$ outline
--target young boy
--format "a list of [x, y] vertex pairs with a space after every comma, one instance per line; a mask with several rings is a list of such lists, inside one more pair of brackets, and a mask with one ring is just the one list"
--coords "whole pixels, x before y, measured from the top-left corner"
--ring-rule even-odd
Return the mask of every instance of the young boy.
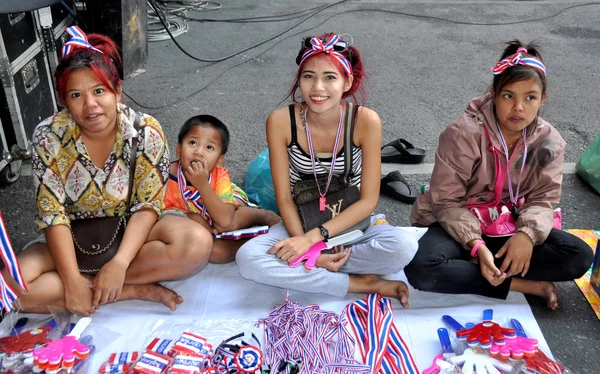
[[[171, 164], [165, 199], [165, 211], [182, 213], [214, 234], [259, 225], [273, 226], [280, 221], [280, 217], [270, 211], [257, 208], [249, 202], [244, 191], [230, 181], [229, 173], [222, 165], [229, 145], [230, 137], [229, 131], [222, 121], [210, 115], [198, 115], [187, 120], [179, 132], [176, 152], [179, 159]], [[244, 241], [239, 241], [215, 239], [209, 263], [226, 263], [234, 260], [236, 251]]]

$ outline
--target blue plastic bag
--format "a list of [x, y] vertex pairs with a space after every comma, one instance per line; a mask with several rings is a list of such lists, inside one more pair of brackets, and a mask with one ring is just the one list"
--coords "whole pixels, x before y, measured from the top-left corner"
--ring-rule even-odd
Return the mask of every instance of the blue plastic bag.
[[279, 214], [278, 208], [276, 202], [272, 176], [271, 174], [268, 149], [265, 149], [251, 161], [248, 167], [245, 184], [245, 191], [250, 201], [258, 205], [260, 208], [270, 210], [278, 214]]

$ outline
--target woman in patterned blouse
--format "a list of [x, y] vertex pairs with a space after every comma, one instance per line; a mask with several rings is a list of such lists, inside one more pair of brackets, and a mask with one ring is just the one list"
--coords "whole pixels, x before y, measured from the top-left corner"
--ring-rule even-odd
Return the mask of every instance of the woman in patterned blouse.
[[[56, 73], [59, 96], [66, 109], [42, 122], [35, 130], [33, 166], [38, 208], [36, 224], [46, 234], [18, 256], [30, 293], [19, 295], [25, 312], [48, 312], [47, 305], [64, 305], [69, 311], [81, 315], [91, 315], [102, 305], [120, 300], [137, 299], [161, 302], [173, 310], [184, 300], [175, 293], [155, 282], [188, 278], [207, 264], [213, 240], [208, 231], [193, 230], [184, 218], [169, 214], [158, 221], [162, 209], [169, 164], [169, 152], [161, 126], [152, 116], [142, 114], [137, 132], [134, 127], [135, 111], [119, 103], [123, 88], [115, 65], [121, 61], [115, 43], [105, 36], [92, 34], [87, 37], [80, 29], [69, 29], [73, 37], [63, 51], [63, 56]], [[138, 138], [136, 163], [129, 220], [117, 254], [94, 276], [79, 272], [70, 226], [70, 221], [98, 217], [117, 217], [126, 215], [129, 180], [129, 163], [133, 136]]]

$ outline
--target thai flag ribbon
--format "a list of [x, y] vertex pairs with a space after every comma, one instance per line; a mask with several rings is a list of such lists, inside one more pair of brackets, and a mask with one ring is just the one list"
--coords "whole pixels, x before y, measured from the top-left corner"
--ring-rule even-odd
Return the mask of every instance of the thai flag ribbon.
[[[187, 181], [181, 167], [180, 161], [178, 164], [177, 177], [179, 189], [185, 203], [189, 202], [195, 206], [200, 212], [201, 217], [208, 221], [208, 223], [212, 225], [212, 220], [209, 214], [205, 205], [202, 201], [200, 193], [197, 189], [193, 192], [187, 185]], [[209, 175], [209, 185], [211, 181], [212, 175]]]
[[527, 54], [527, 49], [520, 47], [515, 54], [499, 61], [492, 69], [493, 74], [496, 75], [502, 74], [505, 70], [512, 66], [521, 65], [528, 66], [536, 69], [540, 71], [546, 76], [546, 68], [544, 64], [538, 59], [534, 57], [523, 57], [523, 53]]
[[356, 337], [360, 354], [365, 364], [370, 366], [372, 373], [401, 374], [419, 374], [416, 364], [406, 344], [400, 335], [393, 321], [393, 314], [391, 301], [378, 294], [369, 294], [366, 299], [362, 299], [348, 305], [342, 313], [343, 326], [347, 333]]
[[310, 41], [312, 48], [307, 50], [301, 57], [300, 66], [308, 58], [315, 55], [319, 53], [326, 53], [337, 59], [342, 65], [348, 76], [352, 76], [352, 67], [350, 63], [343, 55], [338, 52], [334, 51], [334, 46], [340, 41], [340, 37], [338, 35], [332, 34], [330, 38], [325, 43], [318, 37], [313, 37]]
[[[28, 292], [27, 286], [22, 274], [17, 258], [13, 250], [4, 219], [0, 211], [0, 254], [7, 270], [12, 277], [25, 292]], [[14, 302], [18, 297], [14, 289], [6, 281], [5, 277], [0, 272], [0, 301], [3, 307], [7, 312], [11, 310]]]
[[79, 48], [85, 48], [93, 50], [98, 52], [103, 53], [102, 51], [92, 46], [88, 41], [87, 35], [77, 26], [71, 26], [66, 29], [67, 33], [71, 36], [70, 40], [66, 42], [62, 49], [62, 56], [63, 58], [69, 55], [74, 49]]

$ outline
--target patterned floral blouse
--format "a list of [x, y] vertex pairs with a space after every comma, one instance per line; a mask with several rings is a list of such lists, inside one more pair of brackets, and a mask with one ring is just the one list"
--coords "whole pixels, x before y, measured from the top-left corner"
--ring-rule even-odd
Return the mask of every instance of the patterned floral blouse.
[[143, 208], [152, 208], [160, 215], [164, 205], [165, 188], [169, 172], [169, 154], [165, 136], [159, 122], [149, 115], [142, 115], [137, 134], [134, 127], [135, 111], [119, 103], [117, 118], [119, 129], [116, 138], [116, 142], [102, 169], [96, 167], [92, 161], [82, 140], [79, 126], [74, 121], [68, 111], [64, 110], [45, 120], [37, 126], [33, 139], [33, 168], [38, 212], [36, 218], [37, 227], [42, 230], [48, 227], [62, 224], [70, 227], [70, 220], [99, 217], [120, 216], [126, 215], [129, 180], [129, 164], [132, 138], [137, 136], [138, 140], [134, 187], [130, 211], [134, 212]]

